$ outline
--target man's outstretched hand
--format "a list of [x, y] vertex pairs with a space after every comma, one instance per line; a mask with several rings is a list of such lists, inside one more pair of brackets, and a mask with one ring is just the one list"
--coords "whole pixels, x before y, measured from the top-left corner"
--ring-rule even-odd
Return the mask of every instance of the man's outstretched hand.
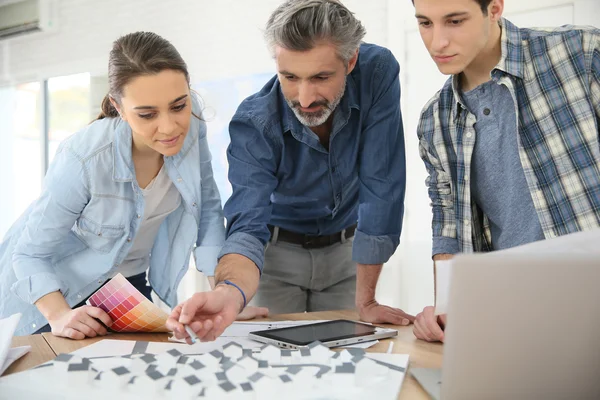
[[212, 341], [219, 337], [228, 326], [236, 319], [243, 304], [238, 291], [230, 286], [225, 285], [221, 285], [209, 292], [196, 293], [189, 299], [175, 307], [172, 312], [166, 323], [167, 328], [173, 331], [176, 338], [181, 339], [186, 339], [187, 343], [191, 343], [189, 335], [184, 328], [184, 325], [188, 325], [201, 341]]

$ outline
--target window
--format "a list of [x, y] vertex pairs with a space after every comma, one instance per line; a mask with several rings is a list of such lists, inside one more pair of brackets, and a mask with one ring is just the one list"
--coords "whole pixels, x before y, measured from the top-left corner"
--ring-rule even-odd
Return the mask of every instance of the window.
[[220, 80], [201, 82], [192, 85], [192, 89], [199, 93], [204, 107], [203, 116], [206, 121], [209, 146], [212, 156], [212, 165], [215, 180], [220, 193], [223, 205], [233, 192], [228, 179], [228, 165], [226, 155], [226, 151], [230, 141], [229, 134], [229, 123], [241, 102], [247, 97], [259, 91], [275, 73], [263, 73], [249, 76]]
[[87, 125], [92, 120], [90, 105], [90, 74], [84, 73], [74, 75], [52, 78], [48, 80], [49, 117], [48, 148], [48, 162], [51, 163], [53, 159], [59, 144], [67, 137], [78, 131]]
[[90, 75], [86, 73], [53, 78], [43, 82], [34, 82], [0, 88], [0, 185], [2, 189], [0, 197], [0, 240], [14, 222], [40, 194], [47, 164], [51, 162], [60, 142], [86, 125], [91, 121], [90, 92]]
[[[275, 73], [265, 73], [242, 77], [211, 81], [200, 82], [192, 85], [192, 89], [200, 95], [203, 107], [203, 117], [207, 124], [207, 138], [212, 157], [212, 165], [214, 178], [220, 193], [222, 206], [231, 195], [232, 189], [228, 179], [228, 167], [226, 151], [230, 141], [228, 127], [231, 120], [240, 103], [247, 97], [259, 91]], [[183, 279], [178, 290], [178, 301], [189, 298], [194, 292], [210, 290], [208, 282], [203, 276], [196, 271], [194, 259], [191, 258], [188, 272]]]
[[0, 197], [0, 239], [4, 235], [14, 221], [40, 193], [42, 184], [44, 151], [42, 136], [42, 117], [41, 84], [37, 82], [8, 87], [0, 87], [0, 185], [2, 189]]

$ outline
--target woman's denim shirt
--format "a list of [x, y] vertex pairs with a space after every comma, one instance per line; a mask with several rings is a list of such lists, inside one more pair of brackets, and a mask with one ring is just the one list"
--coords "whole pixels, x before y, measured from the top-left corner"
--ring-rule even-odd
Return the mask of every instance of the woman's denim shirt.
[[[128, 254], [144, 214], [144, 198], [137, 183], [132, 157], [132, 134], [130, 126], [120, 118], [106, 118], [92, 123], [67, 139], [61, 144], [45, 178], [42, 194], [13, 225], [0, 245], [0, 319], [18, 312], [23, 313], [16, 335], [31, 334], [48, 322], [33, 304], [46, 294], [60, 290], [71, 307], [79, 303], [119, 271], [119, 266]], [[178, 154], [164, 158], [164, 166], [170, 178], [182, 197], [181, 205], [162, 222], [150, 254], [149, 281], [157, 295], [171, 307], [177, 303], [177, 288], [189, 265], [190, 255], [193, 250], [198, 270], [210, 276], [214, 275], [218, 255], [224, 240], [224, 223], [219, 193], [213, 177], [205, 123], [192, 115], [189, 131]], [[193, 114], [200, 115], [200, 104], [193, 98]]]

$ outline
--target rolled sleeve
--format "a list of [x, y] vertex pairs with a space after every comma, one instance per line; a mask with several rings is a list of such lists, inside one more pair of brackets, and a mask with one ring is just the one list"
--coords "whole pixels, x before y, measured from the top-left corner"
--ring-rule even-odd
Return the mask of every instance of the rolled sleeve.
[[11, 290], [13, 293], [26, 303], [33, 304], [42, 297], [52, 292], [59, 291], [65, 296], [67, 292], [67, 287], [57, 276], [54, 272], [44, 272], [40, 273], [36, 273], [19, 280], [12, 285]]
[[236, 232], [228, 237], [219, 255], [220, 258], [228, 254], [239, 254], [246, 257], [255, 263], [259, 270], [262, 272], [264, 261], [264, 253], [265, 247], [259, 239], [249, 234], [242, 232]]
[[432, 256], [439, 254], [455, 254], [459, 253], [459, 246], [458, 239], [454, 238], [447, 237], [441, 236], [433, 237], [432, 252]]
[[359, 173], [359, 192], [358, 225], [353, 251], [353, 261], [364, 264], [380, 264], [386, 262], [395, 251], [399, 243], [403, 220], [406, 177], [405, 151], [400, 102], [399, 65], [389, 50], [380, 61], [373, 77], [373, 104], [366, 118], [362, 137]]
[[[431, 101], [423, 110], [417, 131], [419, 139], [419, 152], [428, 173], [425, 184], [428, 188], [428, 193], [431, 200], [432, 216], [433, 254], [449, 253], [454, 254], [459, 251], [457, 235], [457, 225], [454, 205], [451, 174], [444, 170], [442, 162], [436, 148], [433, 144], [434, 138], [441, 135], [438, 122], [439, 114], [437, 101]], [[440, 146], [440, 151], [445, 150]], [[439, 242], [440, 248], [436, 247]]]
[[263, 127], [259, 128], [250, 115], [245, 114], [234, 116], [229, 128], [231, 140], [227, 153], [229, 165], [229, 178], [233, 191], [232, 195], [224, 207], [224, 213], [227, 220], [227, 239], [219, 257], [233, 253], [242, 255], [253, 261], [262, 272], [264, 262], [264, 249], [270, 237], [268, 226], [272, 212], [271, 196], [278, 183], [275, 173], [277, 169], [278, 161], [277, 154], [281, 153], [281, 147], [274, 143], [270, 138], [269, 132]]
[[375, 265], [382, 264], [388, 261], [395, 251], [399, 243], [399, 235], [391, 235], [377, 236], [369, 235], [357, 230], [354, 239], [352, 253], [353, 260], [361, 264], [370, 264]]
[[200, 134], [199, 138], [200, 154], [201, 186], [201, 194], [202, 198], [201, 211], [196, 247], [194, 250], [194, 256], [196, 264], [196, 268], [208, 276], [214, 276], [219, 254], [225, 238], [225, 229], [223, 213], [220, 196], [213, 174], [212, 166], [211, 162], [212, 158], [208, 145], [206, 134], [206, 126], [204, 122], [200, 120]]
[[194, 257], [196, 265], [197, 270], [201, 272], [207, 276], [214, 276], [218, 258], [223, 246], [220, 245], [216, 246], [208, 246], [205, 245], [201, 246], [197, 246], [194, 250]]

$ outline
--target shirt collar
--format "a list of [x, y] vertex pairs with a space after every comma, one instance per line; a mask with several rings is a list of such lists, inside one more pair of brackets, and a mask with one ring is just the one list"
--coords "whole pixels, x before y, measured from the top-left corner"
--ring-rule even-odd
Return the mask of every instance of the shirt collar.
[[[499, 22], [501, 29], [501, 57], [498, 63], [491, 72], [491, 76], [494, 81], [500, 80], [502, 73], [505, 73], [521, 79], [524, 77], [524, 62], [522, 36], [519, 28], [503, 17]], [[460, 74], [452, 75], [452, 89], [456, 103], [453, 109], [453, 117], [455, 121], [458, 117], [460, 108], [467, 109], [462, 97], [460, 87]]]
[[113, 156], [114, 163], [113, 174], [113, 180], [116, 181], [126, 182], [133, 181], [135, 175], [132, 157], [132, 132], [129, 124], [119, 118], [116, 124], [114, 135]]

